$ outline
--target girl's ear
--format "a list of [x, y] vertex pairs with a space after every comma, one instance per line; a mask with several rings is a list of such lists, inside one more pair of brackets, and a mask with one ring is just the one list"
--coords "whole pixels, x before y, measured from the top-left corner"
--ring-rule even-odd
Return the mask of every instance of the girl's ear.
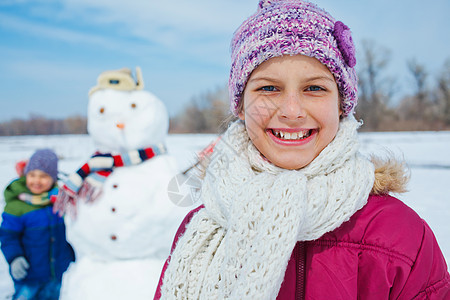
[[243, 122], [245, 119], [245, 110], [244, 97], [242, 96], [239, 103], [237, 108], [239, 120], [240, 118]]
[[238, 114], [239, 119], [243, 120], [244, 122], [245, 118], [245, 113], [243, 109], [242, 108]]

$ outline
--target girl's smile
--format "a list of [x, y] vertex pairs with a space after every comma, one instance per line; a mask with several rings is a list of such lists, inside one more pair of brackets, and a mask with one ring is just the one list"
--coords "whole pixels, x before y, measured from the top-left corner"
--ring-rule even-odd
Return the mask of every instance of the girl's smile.
[[273, 58], [263, 63], [253, 71], [245, 88], [243, 98], [243, 109], [238, 115], [245, 122], [248, 133], [253, 143], [261, 153], [265, 157], [274, 164], [285, 169], [298, 169], [306, 166], [333, 140], [338, 130], [340, 114], [338, 88], [333, 76], [329, 70], [316, 59], [301, 55]]
[[302, 145], [307, 143], [313, 139], [317, 131], [315, 130], [306, 130], [308, 129], [300, 130], [288, 128], [282, 129], [268, 129], [267, 134], [271, 137], [274, 142], [282, 145], [291, 146], [297, 146]]

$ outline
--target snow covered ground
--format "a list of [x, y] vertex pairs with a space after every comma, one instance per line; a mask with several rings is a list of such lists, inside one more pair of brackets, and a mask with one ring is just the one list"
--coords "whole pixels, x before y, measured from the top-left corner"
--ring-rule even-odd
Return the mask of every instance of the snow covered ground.
[[[376, 153], [381, 155], [391, 152], [400, 157], [404, 157], [411, 169], [411, 179], [408, 193], [397, 196], [416, 211], [421, 217], [425, 219], [433, 230], [448, 262], [450, 261], [450, 132], [410, 132], [406, 133], [361, 133], [362, 149], [363, 153]], [[20, 160], [28, 158], [36, 149], [46, 147], [52, 148], [60, 157], [60, 171], [67, 173], [75, 171], [94, 152], [94, 146], [89, 136], [85, 135], [68, 135], [64, 136], [36, 136], [14, 137], [0, 137], [0, 188], [2, 192], [8, 183], [16, 176], [15, 163]], [[196, 153], [215, 139], [216, 135], [191, 135], [169, 135], [168, 140], [169, 153], [175, 157], [179, 165], [179, 169], [183, 170], [194, 162]], [[8, 268], [3, 256], [0, 253], [0, 300], [7, 299], [12, 293], [12, 283], [8, 273]], [[0, 212], [3, 209], [3, 192], [0, 197]], [[159, 277], [160, 270], [155, 270], [155, 278]]]

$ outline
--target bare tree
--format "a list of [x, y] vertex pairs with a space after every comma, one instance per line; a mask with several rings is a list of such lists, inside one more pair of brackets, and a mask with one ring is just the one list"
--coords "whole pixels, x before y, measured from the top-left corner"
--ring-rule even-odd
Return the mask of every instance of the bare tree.
[[378, 130], [383, 129], [383, 124], [388, 116], [392, 116], [393, 112], [388, 109], [388, 102], [392, 92], [391, 85], [393, 84], [393, 80], [386, 77], [384, 73], [389, 61], [390, 54], [387, 48], [376, 45], [373, 41], [362, 41], [358, 78], [359, 76], [359, 104], [356, 110], [357, 117], [363, 119], [365, 124], [365, 130]]
[[209, 103], [208, 108], [204, 112], [208, 127], [210, 131], [215, 133], [223, 131], [224, 128], [222, 128], [223, 123], [229, 113], [228, 89], [226, 86], [219, 88], [211, 92], [206, 95], [206, 101]]
[[441, 72], [437, 79], [438, 83], [438, 89], [436, 98], [438, 103], [440, 114], [440, 118], [447, 127], [450, 126], [450, 58], [448, 58], [444, 64]]
[[208, 132], [207, 123], [205, 119], [203, 111], [204, 109], [200, 103], [198, 103], [202, 100], [193, 99], [189, 105], [187, 106], [180, 119], [181, 131], [184, 132], [190, 132], [203, 133]]
[[221, 87], [203, 94], [192, 99], [190, 102], [185, 108], [182, 113], [171, 119], [171, 125], [170, 132], [175, 133], [184, 133], [188, 132], [205, 133], [216, 133], [220, 132], [221, 126], [229, 111], [228, 94], [226, 87]]
[[407, 61], [408, 69], [414, 81], [415, 92], [412, 98], [413, 102], [410, 106], [408, 110], [409, 118], [415, 119], [415, 120], [424, 122], [431, 117], [426, 111], [427, 106], [429, 99], [427, 91], [427, 81], [428, 73], [426, 70], [424, 65], [420, 64], [414, 59]]

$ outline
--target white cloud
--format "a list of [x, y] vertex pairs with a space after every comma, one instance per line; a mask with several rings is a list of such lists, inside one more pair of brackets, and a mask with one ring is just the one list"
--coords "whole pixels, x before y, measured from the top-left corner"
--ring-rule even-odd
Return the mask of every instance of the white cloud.
[[[256, 9], [256, 4], [249, 1], [214, 1], [200, 0], [171, 2], [159, 1], [130, 1], [126, 2], [119, 0], [100, 0], [96, 1], [86, 0], [66, 0], [62, 13], [66, 18], [70, 15], [86, 23], [104, 27], [113, 25], [121, 34], [137, 38], [156, 45], [168, 51], [183, 51], [185, 55], [196, 59], [218, 63], [228, 56], [228, 47], [232, 34], [243, 19]], [[211, 55], [210, 49], [214, 49], [214, 53], [220, 55]]]
[[115, 43], [103, 37], [89, 34], [68, 29], [60, 28], [50, 25], [43, 25], [37, 22], [29, 21], [24, 18], [20, 18], [0, 13], [0, 26], [13, 30], [28, 34], [35, 37], [39, 37], [59, 40], [64, 42], [77, 44], [78, 43], [86, 43], [96, 45], [100, 45], [107, 48], [111, 48], [115, 47]]
[[249, 1], [214, 1], [206, 0], [174, 1], [170, 2], [164, 1], [132, 0], [125, 3], [121, 0], [99, 0], [95, 1], [87, 0], [65, 0], [64, 6], [68, 13], [75, 11], [83, 14], [90, 11], [100, 12], [100, 18], [89, 22], [121, 23], [130, 28], [136, 30], [143, 29], [152, 31], [167, 27], [176, 29], [177, 31], [188, 32], [199, 32], [203, 34], [225, 34], [233, 30], [235, 26], [242, 21], [244, 16], [249, 14], [244, 11], [252, 11], [256, 10], [256, 4]]
[[[204, 63], [223, 64], [229, 56], [228, 48], [232, 33], [244, 18], [256, 9], [256, 4], [244, 1], [231, 0], [227, 1], [212, 1], [200, 0], [171, 2], [134, 0], [125, 2], [121, 0], [65, 0], [57, 6], [49, 4], [30, 5], [29, 12], [34, 18], [15, 17], [0, 13], [0, 26], [32, 35], [61, 41], [72, 44], [82, 44], [102, 47], [106, 49], [127, 53], [138, 56], [144, 53], [162, 52], [167, 53], [182, 53], [187, 59], [198, 60]], [[127, 42], [131, 43], [129, 47], [122, 46]], [[35, 20], [47, 20], [43, 22]]]

